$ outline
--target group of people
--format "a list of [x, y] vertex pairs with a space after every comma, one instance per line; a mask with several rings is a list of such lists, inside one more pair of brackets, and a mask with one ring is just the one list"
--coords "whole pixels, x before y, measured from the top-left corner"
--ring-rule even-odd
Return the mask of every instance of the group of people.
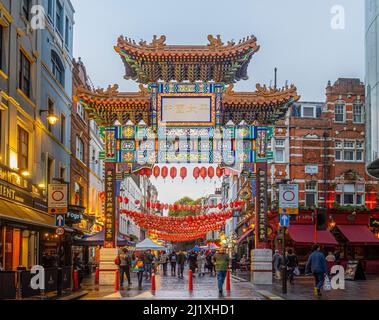
[[230, 263], [230, 259], [223, 248], [217, 252], [214, 250], [207, 253], [203, 251], [197, 253], [193, 251], [187, 254], [185, 251], [167, 253], [161, 252], [157, 255], [153, 254], [151, 250], [147, 250], [142, 254], [136, 255], [129, 252], [127, 248], [123, 248], [116, 258], [115, 262], [119, 269], [119, 274], [120, 288], [122, 289], [126, 277], [129, 286], [132, 285], [131, 276], [132, 271], [137, 274], [139, 290], [142, 290], [142, 286], [144, 275], [146, 280], [150, 279], [153, 272], [157, 274], [163, 270], [163, 276], [167, 276], [168, 272], [168, 268], [170, 265], [171, 276], [175, 277], [184, 278], [184, 271], [187, 263], [194, 276], [197, 272], [200, 277], [204, 277], [208, 269], [210, 276], [217, 276], [219, 293], [223, 296], [223, 288]]
[[[314, 296], [322, 296], [322, 290], [326, 278], [328, 274], [328, 263], [339, 264], [340, 260], [340, 256], [339, 252], [331, 253], [330, 251], [326, 257], [321, 251], [321, 247], [315, 244], [312, 248], [312, 252], [307, 261], [305, 268], [305, 275], [312, 274], [314, 278]], [[294, 284], [294, 278], [300, 274], [298, 257], [294, 253], [292, 249], [289, 249], [285, 255], [285, 259], [280, 253], [278, 249], [273, 256], [273, 269], [275, 274], [274, 276], [277, 280], [281, 280], [281, 274], [283, 265], [286, 269], [287, 280], [289, 280], [291, 284]]]

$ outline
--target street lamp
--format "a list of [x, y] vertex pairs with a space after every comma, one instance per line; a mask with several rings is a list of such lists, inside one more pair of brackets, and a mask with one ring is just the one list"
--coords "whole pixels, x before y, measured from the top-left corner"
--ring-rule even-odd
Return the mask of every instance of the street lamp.
[[59, 120], [58, 116], [54, 114], [51, 110], [40, 110], [40, 115], [41, 117], [42, 113], [48, 113], [47, 117], [46, 118], [50, 125], [55, 125], [58, 121]]

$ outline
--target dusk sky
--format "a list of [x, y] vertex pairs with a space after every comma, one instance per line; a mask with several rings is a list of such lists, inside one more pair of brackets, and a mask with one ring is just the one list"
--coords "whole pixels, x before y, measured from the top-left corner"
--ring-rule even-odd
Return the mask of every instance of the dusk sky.
[[[236, 41], [252, 34], [256, 36], [262, 49], [254, 56], [249, 69], [250, 80], [241, 82], [236, 85], [236, 91], [254, 91], [256, 83], [270, 84], [274, 77], [274, 68], [278, 67], [278, 84], [283, 85], [287, 81], [296, 85], [303, 101], [324, 101], [325, 90], [328, 80], [334, 81], [340, 77], [356, 77], [364, 80], [364, 1], [358, 0], [321, 0], [317, 1], [305, 0], [237, 0], [229, 1], [225, 0], [213, 1], [192, 0], [187, 2], [174, 0], [157, 1], [151, 0], [139, 1], [117, 0], [97, 1], [89, 0], [71, 0], [76, 11], [74, 38], [74, 49], [75, 57], [81, 57], [95, 86], [106, 87], [110, 84], [118, 83], [121, 90], [136, 91], [138, 86], [131, 81], [123, 80], [124, 68], [121, 60], [112, 47], [116, 44], [118, 36], [123, 35], [139, 41], [143, 39], [150, 42], [154, 35], [167, 35], [167, 44], [207, 44], [207, 34], [221, 35], [224, 42], [234, 39]], [[183, 184], [179, 180], [176, 184], [159, 182], [160, 201], [172, 202], [182, 196], [187, 195], [197, 198], [214, 189], [214, 184], [188, 182]], [[331, 10], [334, 5], [342, 5], [345, 11], [345, 30], [333, 30], [331, 26], [332, 15]]]

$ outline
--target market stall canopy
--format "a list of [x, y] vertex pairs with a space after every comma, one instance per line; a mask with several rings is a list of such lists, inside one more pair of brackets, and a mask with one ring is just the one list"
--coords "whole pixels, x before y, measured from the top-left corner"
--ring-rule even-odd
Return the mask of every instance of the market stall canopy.
[[[85, 237], [81, 239], [74, 242], [74, 245], [81, 246], [103, 246], [104, 242], [104, 230], [94, 235], [85, 236]], [[118, 235], [117, 242], [117, 246], [121, 247], [122, 246], [127, 246], [134, 247], [136, 243], [123, 239], [122, 237], [119, 233]]]
[[136, 245], [136, 251], [152, 250], [159, 251], [165, 251], [167, 248], [163, 246], [157, 244], [148, 238], [147, 238], [140, 243]]
[[349, 242], [350, 244], [365, 245], [379, 245], [379, 239], [376, 238], [373, 233], [369, 230], [367, 226], [363, 225], [338, 225], [337, 227]]
[[288, 228], [291, 239], [296, 243], [301, 244], [313, 244], [316, 242], [322, 245], [333, 245], [337, 246], [338, 242], [336, 240], [329, 231], [317, 231], [317, 239], [315, 239], [314, 225], [293, 225]]

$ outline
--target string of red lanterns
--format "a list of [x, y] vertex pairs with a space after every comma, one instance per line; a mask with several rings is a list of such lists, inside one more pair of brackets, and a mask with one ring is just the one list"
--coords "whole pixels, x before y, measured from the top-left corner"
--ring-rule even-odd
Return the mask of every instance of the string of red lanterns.
[[[188, 172], [187, 168], [183, 167], [179, 170], [175, 167], [173, 167], [169, 170], [167, 166], [160, 167], [156, 165], [153, 169], [147, 168], [142, 169], [135, 173], [140, 175], [149, 177], [153, 176], [156, 178], [163, 177], [161, 178], [166, 179], [169, 175], [173, 180], [177, 178], [179, 173], [180, 178], [183, 180], [187, 178]], [[209, 167], [208, 169], [205, 167], [196, 167], [193, 171], [193, 177], [197, 180], [200, 178], [204, 179], [208, 178], [212, 179], [216, 177], [220, 179], [220, 178], [224, 176], [238, 175], [235, 171], [229, 169], [225, 169], [218, 167], [215, 171], [214, 167]]]

